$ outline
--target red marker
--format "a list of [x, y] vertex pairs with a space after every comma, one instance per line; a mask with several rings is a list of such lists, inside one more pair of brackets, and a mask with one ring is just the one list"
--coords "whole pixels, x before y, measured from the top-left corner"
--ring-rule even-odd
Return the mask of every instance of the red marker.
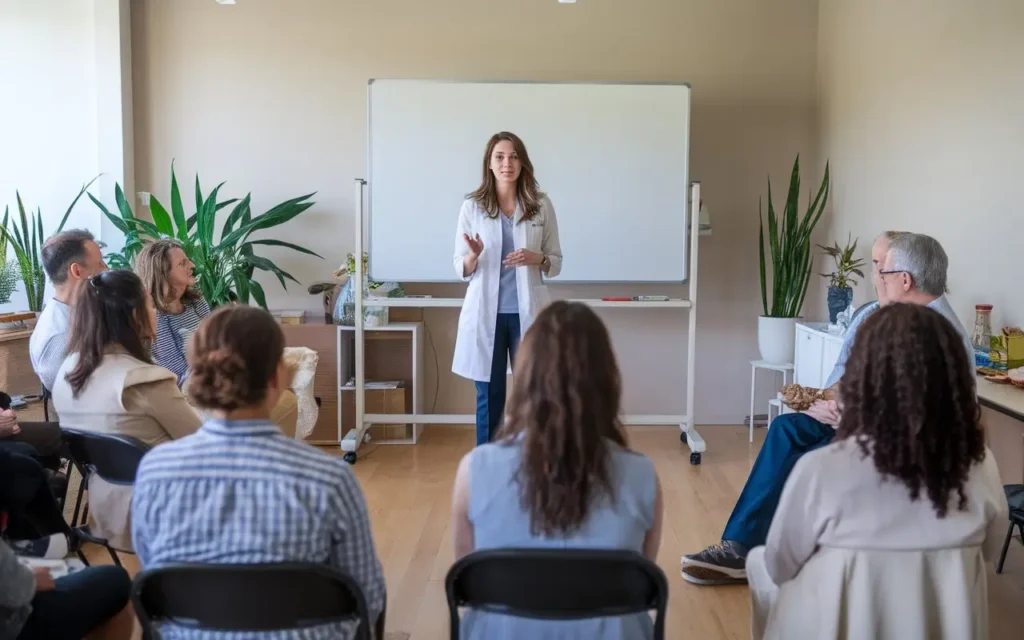
[[630, 297], [602, 297], [602, 301], [609, 301], [624, 302], [634, 300]]

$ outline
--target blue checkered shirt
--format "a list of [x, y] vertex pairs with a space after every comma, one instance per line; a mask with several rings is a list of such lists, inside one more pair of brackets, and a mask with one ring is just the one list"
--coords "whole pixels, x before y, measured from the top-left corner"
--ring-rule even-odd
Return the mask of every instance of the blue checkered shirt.
[[[385, 585], [382, 568], [374, 546], [366, 503], [358, 482], [345, 461], [288, 438], [271, 422], [210, 420], [194, 435], [155, 447], [142, 460], [134, 487], [132, 509], [132, 541], [143, 569], [171, 563], [247, 564], [287, 562], [314, 562], [326, 564], [353, 577], [364, 590], [372, 624], [385, 604]], [[285, 632], [236, 633], [204, 631], [165, 624], [161, 629], [161, 638], [291, 640], [353, 638], [355, 629], [354, 622]]]

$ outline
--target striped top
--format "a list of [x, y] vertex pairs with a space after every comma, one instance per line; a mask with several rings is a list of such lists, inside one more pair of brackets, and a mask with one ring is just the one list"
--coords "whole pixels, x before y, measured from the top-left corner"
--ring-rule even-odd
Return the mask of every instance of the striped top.
[[201, 297], [193, 302], [185, 302], [183, 312], [176, 314], [169, 314], [157, 310], [157, 326], [156, 337], [152, 349], [152, 354], [154, 362], [176, 374], [179, 387], [183, 384], [189, 374], [189, 367], [186, 356], [186, 346], [189, 339], [202, 320], [210, 314], [210, 308], [206, 300]]
[[[143, 458], [135, 481], [132, 508], [132, 542], [143, 569], [173, 563], [255, 564], [260, 563], [319, 562], [350, 575], [363, 589], [372, 622], [385, 606], [385, 584], [381, 565], [375, 549], [364, 495], [347, 462], [287, 437], [269, 421], [238, 421], [210, 420], [196, 434], [155, 447]], [[188, 630], [167, 625], [161, 629], [161, 638], [217, 639], [250, 638], [288, 640], [355, 637], [353, 622], [286, 632], [236, 633]]]

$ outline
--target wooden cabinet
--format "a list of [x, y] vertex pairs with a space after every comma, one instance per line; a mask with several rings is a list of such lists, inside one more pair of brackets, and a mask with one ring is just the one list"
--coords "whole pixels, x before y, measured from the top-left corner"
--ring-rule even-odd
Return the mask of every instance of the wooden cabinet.
[[808, 323], [798, 322], [795, 329], [794, 378], [796, 383], [806, 387], [823, 388], [839, 357], [844, 337], [828, 333], [826, 323]]

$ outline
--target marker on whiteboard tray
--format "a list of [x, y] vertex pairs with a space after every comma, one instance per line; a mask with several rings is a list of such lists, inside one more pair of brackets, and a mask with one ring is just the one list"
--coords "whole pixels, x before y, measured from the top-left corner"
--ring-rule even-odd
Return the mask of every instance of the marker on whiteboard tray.
[[602, 301], [623, 302], [633, 301], [633, 298], [629, 297], [622, 297], [608, 296], [600, 298]]
[[636, 296], [632, 298], [635, 301], [669, 301], [669, 297], [662, 295], [642, 295], [640, 296]]

